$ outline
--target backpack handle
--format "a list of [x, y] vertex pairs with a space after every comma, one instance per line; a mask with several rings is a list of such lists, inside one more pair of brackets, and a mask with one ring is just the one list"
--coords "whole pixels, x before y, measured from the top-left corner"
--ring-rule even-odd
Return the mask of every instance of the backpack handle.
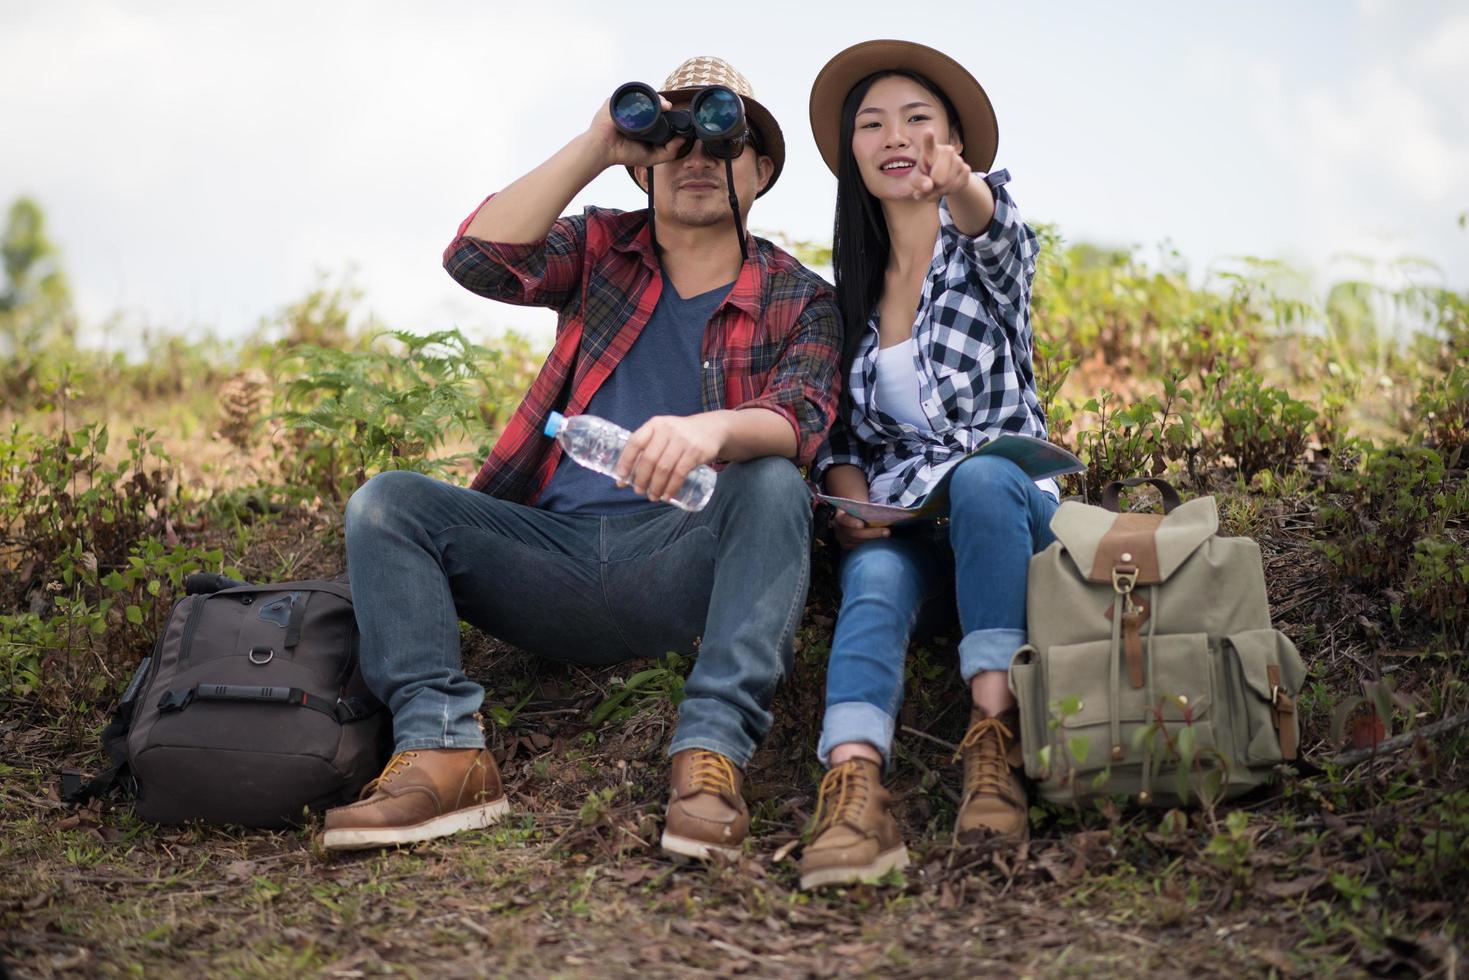
[[1154, 477], [1144, 477], [1110, 482], [1104, 489], [1101, 505], [1106, 510], [1117, 512], [1119, 508], [1119, 496], [1122, 489], [1147, 484], [1156, 488], [1162, 497], [1163, 511], [1165, 515], [1171, 512], [1181, 504], [1181, 499], [1177, 491], [1167, 481]]

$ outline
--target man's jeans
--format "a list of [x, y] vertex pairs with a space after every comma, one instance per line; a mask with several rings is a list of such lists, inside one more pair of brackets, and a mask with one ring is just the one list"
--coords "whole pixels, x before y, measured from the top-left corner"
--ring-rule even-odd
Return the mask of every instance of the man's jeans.
[[887, 763], [904, 687], [904, 663], [909, 642], [919, 624], [950, 620], [955, 599], [962, 633], [959, 649], [960, 672], [966, 682], [982, 671], [1007, 669], [1012, 654], [1026, 639], [1026, 583], [1029, 559], [1055, 539], [1048, 524], [1058, 504], [1010, 461], [994, 457], [973, 457], [958, 465], [951, 482], [948, 532], [896, 530], [891, 538], [865, 542], [846, 554], [841, 571], [842, 600], [828, 666], [826, 710], [818, 753], [824, 764], [835, 745], [863, 741], [878, 749]]
[[794, 633], [803, 608], [809, 577], [810, 496], [793, 463], [773, 457], [729, 465], [720, 473], [710, 505], [694, 514], [667, 506], [615, 517], [565, 515], [534, 509], [402, 470], [379, 474], [353, 494], [346, 511], [346, 542], [365, 680], [394, 716], [395, 750], [480, 747], [484, 742], [475, 717], [485, 692], [461, 670], [459, 621], [464, 618], [497, 638], [544, 657], [593, 666], [698, 650], [669, 752], [698, 747], [719, 752], [743, 768], [770, 726], [769, 705], [778, 682], [792, 667]]

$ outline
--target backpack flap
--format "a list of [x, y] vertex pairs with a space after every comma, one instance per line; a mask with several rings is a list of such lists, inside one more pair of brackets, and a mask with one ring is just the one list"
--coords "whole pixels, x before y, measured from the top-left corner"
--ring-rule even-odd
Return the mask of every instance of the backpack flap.
[[1075, 565], [1080, 576], [1090, 582], [1113, 585], [1113, 572], [1120, 567], [1136, 567], [1133, 585], [1156, 585], [1164, 582], [1206, 541], [1218, 532], [1218, 515], [1214, 497], [1206, 496], [1183, 503], [1167, 514], [1132, 513], [1120, 514], [1100, 507], [1069, 501], [1061, 504], [1052, 519], [1051, 529]]

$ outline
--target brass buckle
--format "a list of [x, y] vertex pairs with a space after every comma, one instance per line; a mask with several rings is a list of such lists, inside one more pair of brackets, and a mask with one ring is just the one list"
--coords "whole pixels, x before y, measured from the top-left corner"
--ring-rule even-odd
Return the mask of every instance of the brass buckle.
[[1113, 567], [1111, 575], [1114, 591], [1120, 594], [1127, 595], [1134, 590], [1138, 574], [1137, 566], [1123, 566], [1119, 565]]

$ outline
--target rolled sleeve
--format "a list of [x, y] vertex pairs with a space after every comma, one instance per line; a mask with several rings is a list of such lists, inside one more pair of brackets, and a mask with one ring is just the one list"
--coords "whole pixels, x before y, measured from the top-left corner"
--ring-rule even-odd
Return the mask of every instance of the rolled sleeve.
[[499, 243], [468, 236], [465, 230], [488, 198], [461, 224], [457, 234], [444, 253], [444, 267], [455, 280], [469, 290], [484, 297], [518, 305], [547, 307], [559, 310], [576, 295], [581, 283], [587, 236], [587, 214], [559, 218], [543, 240], [529, 243]]
[[940, 206], [941, 224], [956, 240], [973, 276], [993, 294], [1011, 305], [1020, 306], [1028, 303], [1038, 252], [1037, 238], [1033, 230], [1023, 222], [1018, 208], [1005, 186], [1011, 177], [1006, 169], [988, 174], [985, 179], [995, 198], [995, 212], [988, 226], [976, 236], [965, 235], [955, 225], [945, 200]]
[[861, 453], [861, 445], [853, 436], [849, 427], [843, 419], [837, 419], [830, 429], [827, 437], [818, 448], [812, 461], [810, 475], [811, 481], [820, 487], [824, 487], [825, 476], [834, 467], [840, 465], [852, 465], [866, 472], [866, 465]]
[[786, 418], [795, 432], [798, 448], [795, 462], [802, 465], [808, 464], [825, 438], [834, 418], [839, 393], [837, 375], [840, 352], [840, 322], [835, 301], [824, 296], [809, 303], [799, 316], [783, 347], [779, 358], [764, 388], [757, 397], [735, 407], [740, 409], [758, 407], [774, 411]]

